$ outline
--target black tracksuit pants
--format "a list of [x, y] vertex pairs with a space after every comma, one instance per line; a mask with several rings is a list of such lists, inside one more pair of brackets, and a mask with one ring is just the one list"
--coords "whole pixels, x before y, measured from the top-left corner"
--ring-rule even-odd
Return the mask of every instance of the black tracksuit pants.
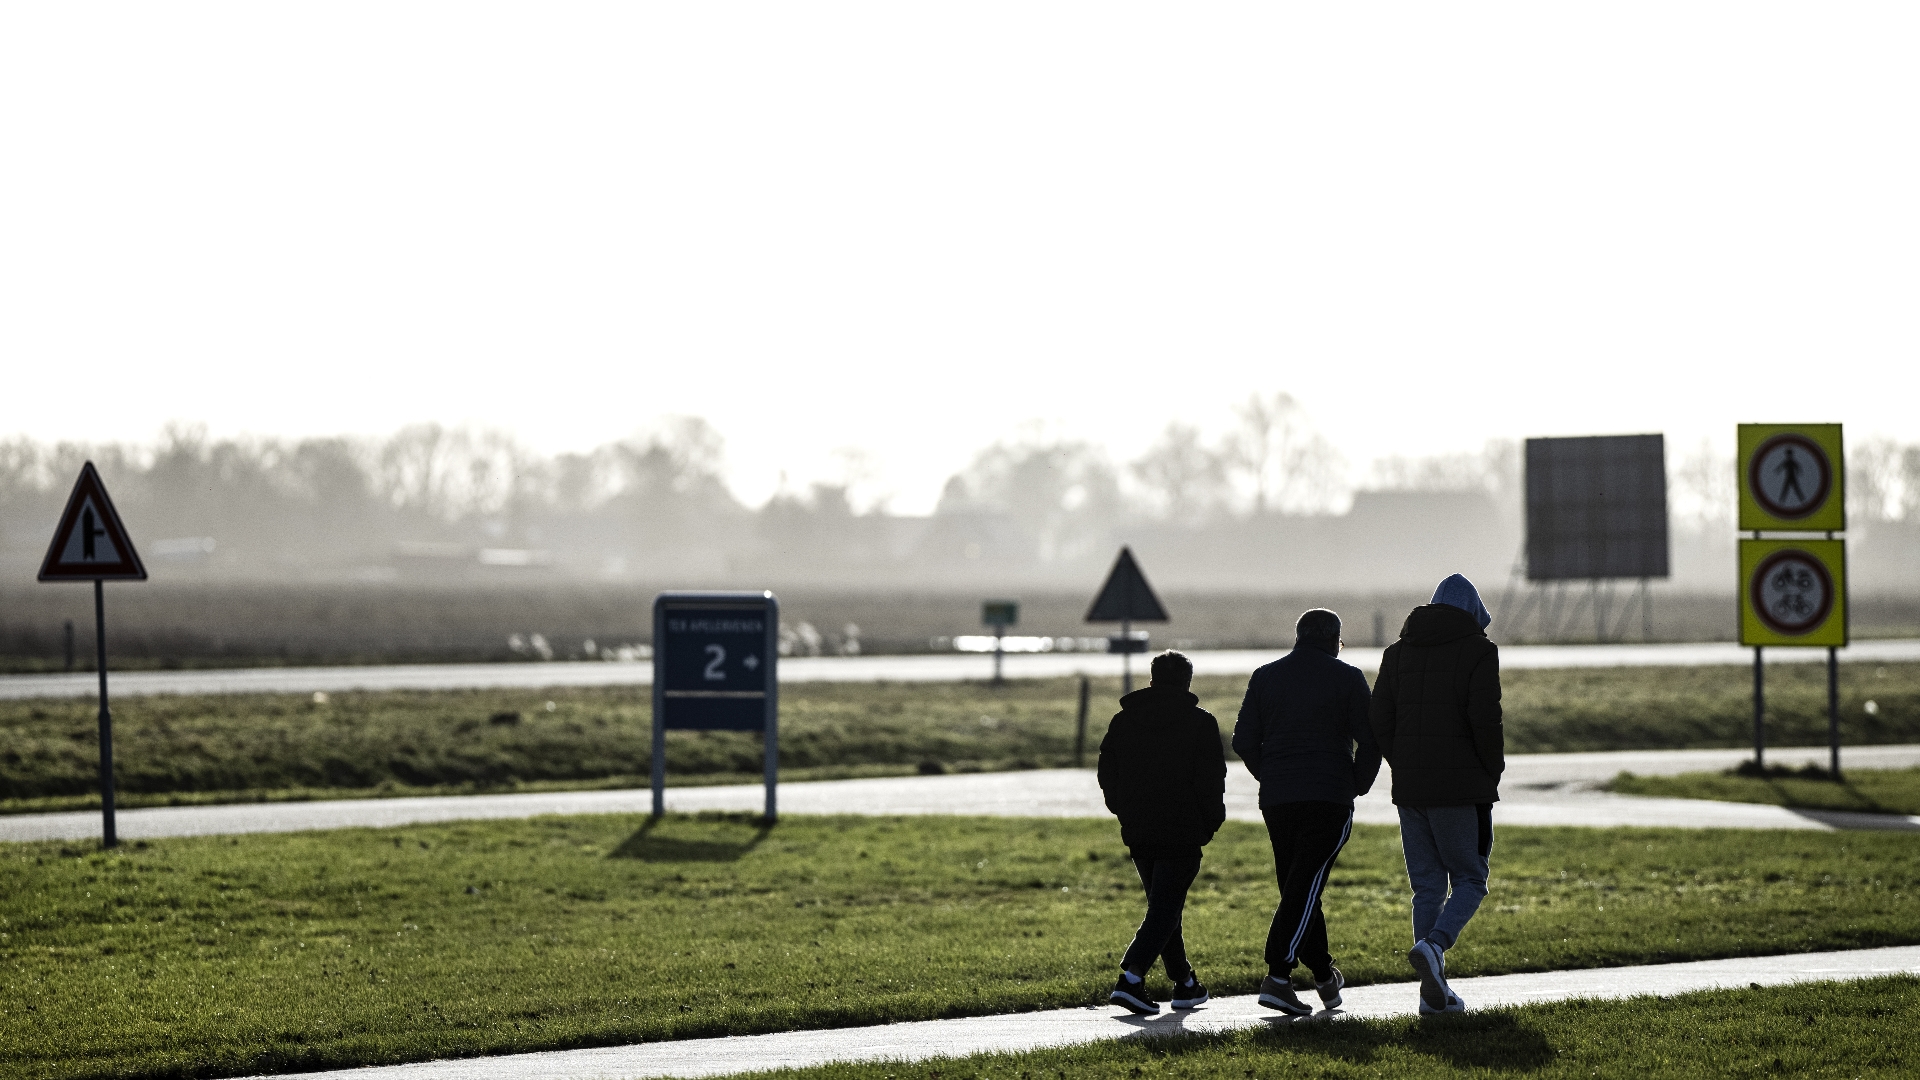
[[1162, 960], [1167, 976], [1177, 985], [1183, 985], [1193, 972], [1185, 953], [1181, 924], [1186, 895], [1199, 870], [1201, 857], [1197, 852], [1189, 857], [1159, 858], [1137, 855], [1132, 857], [1148, 899], [1147, 913], [1122, 961], [1122, 968], [1144, 977], [1157, 957]]
[[1270, 974], [1284, 979], [1297, 963], [1304, 963], [1318, 982], [1330, 977], [1333, 965], [1320, 898], [1337, 857], [1350, 835], [1354, 810], [1351, 803], [1317, 802], [1290, 802], [1262, 808], [1272, 847], [1281, 900], [1271, 925], [1265, 949], [1265, 958]]

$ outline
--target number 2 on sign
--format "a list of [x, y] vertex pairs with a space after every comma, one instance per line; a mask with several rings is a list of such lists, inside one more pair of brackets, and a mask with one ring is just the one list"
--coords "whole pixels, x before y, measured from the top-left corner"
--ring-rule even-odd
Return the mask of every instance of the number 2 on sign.
[[718, 644], [709, 644], [704, 648], [710, 660], [703, 671], [705, 679], [711, 681], [724, 681], [726, 676], [722, 668], [726, 655], [724, 647]]

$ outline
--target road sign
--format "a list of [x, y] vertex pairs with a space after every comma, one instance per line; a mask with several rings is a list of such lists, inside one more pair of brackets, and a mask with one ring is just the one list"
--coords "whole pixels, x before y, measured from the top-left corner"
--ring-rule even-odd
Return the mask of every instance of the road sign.
[[1106, 581], [1085, 617], [1087, 622], [1166, 622], [1169, 617], [1139, 568], [1128, 547], [1122, 547]]
[[990, 627], [1001, 628], [1017, 625], [1019, 610], [1018, 601], [1000, 600], [998, 601], [984, 601], [982, 607], [982, 624]]
[[1741, 644], [1753, 646], [1844, 646], [1848, 642], [1847, 598], [1844, 540], [1764, 540], [1744, 539], [1740, 542], [1741, 618]]
[[96, 622], [96, 665], [98, 684], [99, 777], [102, 799], [103, 847], [117, 846], [115, 786], [111, 713], [109, 708], [104, 592], [105, 580], [145, 581], [148, 575], [91, 461], [85, 462], [60, 519], [38, 577], [41, 582], [92, 581]]
[[38, 576], [41, 582], [72, 580], [147, 580], [147, 573], [91, 461], [85, 462], [59, 522]]
[[763, 731], [767, 818], [774, 818], [777, 771], [777, 699], [778, 601], [771, 592], [672, 592], [659, 594], [654, 604], [653, 774], [654, 814], [664, 811], [665, 747], [664, 734], [668, 729], [711, 731]]
[[1123, 546], [1105, 582], [1085, 617], [1088, 622], [1122, 622], [1122, 633], [1109, 641], [1109, 649], [1123, 654], [1123, 693], [1131, 693], [1131, 654], [1147, 650], [1144, 632], [1136, 639], [1131, 627], [1131, 622], [1166, 622], [1169, 617], [1138, 566], [1128, 547]]
[[1740, 491], [1738, 529], [1745, 530], [1839, 531], [1845, 529], [1845, 473], [1842, 424], [1741, 424], [1737, 434]]

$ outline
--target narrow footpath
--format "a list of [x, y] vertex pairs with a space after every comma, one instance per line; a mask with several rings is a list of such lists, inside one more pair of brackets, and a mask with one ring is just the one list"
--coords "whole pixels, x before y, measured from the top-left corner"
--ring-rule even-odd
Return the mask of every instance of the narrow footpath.
[[[1418, 1004], [1417, 982], [1347, 988], [1342, 1009], [1296, 1020], [1259, 1007], [1251, 995], [1218, 999], [1194, 1010], [1140, 1019], [1113, 1007], [1084, 1007], [985, 1017], [666, 1042], [300, 1074], [307, 1077], [346, 1080], [617, 1080], [658, 1077], [710, 1077], [778, 1068], [875, 1061], [913, 1062], [991, 1052], [1017, 1052], [1115, 1039], [1151, 1037], [1181, 1033], [1215, 1033], [1262, 1026], [1280, 1027], [1347, 1017], [1382, 1018], [1415, 1015]], [[1572, 999], [1611, 999], [1905, 974], [1920, 975], [1920, 945], [1877, 949], [1455, 979], [1451, 983], [1472, 1011]]]
[[[1751, 756], [1742, 749], [1510, 755], [1494, 817], [1500, 826], [1660, 827], [1821, 830], [1856, 829], [1920, 831], [1920, 817], [1791, 809], [1770, 805], [1613, 795], [1596, 788], [1624, 770], [1648, 776], [1725, 769]], [[384, 798], [119, 810], [116, 829], [123, 840], [281, 832], [581, 814], [650, 812], [652, 795], [648, 789], [461, 796]], [[940, 815], [1109, 818], [1092, 770], [1053, 769], [1016, 772], [904, 777], [781, 784], [777, 792], [781, 814]], [[0, 841], [81, 840], [99, 837], [99, 811], [0, 816]], [[666, 806], [674, 812], [725, 811], [758, 813], [764, 806], [764, 787], [755, 785], [668, 788]], [[1901, 768], [1920, 765], [1920, 744], [1848, 748], [1843, 761], [1852, 768]], [[1226, 799], [1229, 818], [1259, 823], [1258, 783], [1237, 764], [1229, 769]], [[1385, 766], [1371, 793], [1356, 803], [1356, 822], [1398, 824], [1390, 797], [1391, 773]], [[1827, 762], [1826, 747], [1770, 748], [1768, 761], [1791, 765]]]

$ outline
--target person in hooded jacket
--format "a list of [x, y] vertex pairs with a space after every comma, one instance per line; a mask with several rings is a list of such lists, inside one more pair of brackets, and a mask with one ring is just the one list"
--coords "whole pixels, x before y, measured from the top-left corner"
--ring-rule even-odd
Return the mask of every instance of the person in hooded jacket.
[[1370, 790], [1382, 762], [1369, 725], [1369, 691], [1364, 673], [1337, 658], [1342, 646], [1340, 618], [1328, 609], [1312, 609], [1297, 619], [1295, 647], [1289, 654], [1253, 672], [1235, 725], [1232, 746], [1260, 784], [1259, 804], [1269, 835], [1281, 897], [1264, 947], [1268, 970], [1257, 999], [1260, 1005], [1297, 1016], [1312, 1013], [1291, 987], [1291, 973], [1297, 964], [1306, 964], [1325, 1009], [1338, 1007], [1344, 980], [1331, 955], [1321, 898], [1333, 865], [1351, 832], [1355, 799]]
[[1429, 603], [1410, 612], [1397, 641], [1385, 650], [1372, 696], [1370, 726], [1392, 771], [1392, 798], [1398, 809], [1405, 860], [1413, 895], [1413, 944], [1407, 959], [1421, 980], [1421, 1013], [1458, 1012], [1466, 1007], [1445, 980], [1445, 956], [1486, 896], [1493, 834], [1491, 812], [1505, 763], [1497, 646], [1484, 634], [1492, 619], [1471, 581], [1456, 573], [1440, 583]]
[[1202, 851], [1224, 820], [1225, 759], [1217, 722], [1190, 691], [1193, 665], [1184, 654], [1170, 650], [1152, 659], [1150, 685], [1124, 696], [1099, 749], [1098, 778], [1107, 807], [1120, 819], [1121, 834], [1147, 895], [1147, 912], [1122, 960], [1122, 969], [1109, 1000], [1142, 1016], [1158, 1013], [1159, 1007], [1145, 989], [1144, 978], [1158, 957], [1174, 987], [1170, 1004], [1173, 1009], [1193, 1008], [1209, 999], [1185, 953], [1181, 924], [1186, 895], [1200, 868]]

